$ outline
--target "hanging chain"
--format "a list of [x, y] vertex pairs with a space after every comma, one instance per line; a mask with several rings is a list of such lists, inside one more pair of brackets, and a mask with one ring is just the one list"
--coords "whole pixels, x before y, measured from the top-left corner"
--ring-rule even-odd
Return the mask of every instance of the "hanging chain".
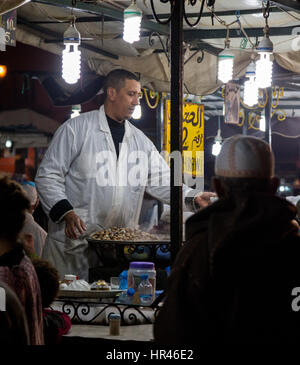
[[207, 6], [209, 7], [213, 7], [215, 3], [215, 0], [207, 0]]
[[268, 16], [269, 18], [270, 10], [270, 1], [267, 1], [267, 4], [264, 10], [263, 15], [267, 22], [267, 20]]
[[269, 34], [269, 29], [268, 20], [270, 12], [270, 1], [267, 1], [267, 4], [265, 8], [263, 14], [264, 19], [265, 17], [265, 24], [264, 33], [267, 37]]

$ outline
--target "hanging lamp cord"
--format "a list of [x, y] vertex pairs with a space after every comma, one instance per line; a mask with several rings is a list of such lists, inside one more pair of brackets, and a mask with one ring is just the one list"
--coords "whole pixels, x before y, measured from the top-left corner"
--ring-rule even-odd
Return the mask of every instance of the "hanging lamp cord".
[[267, 1], [267, 3], [266, 7], [265, 7], [263, 12], [263, 16], [265, 19], [265, 24], [264, 33], [267, 37], [269, 34], [269, 29], [268, 20], [270, 12], [270, 1]]
[[225, 44], [225, 48], [229, 48], [230, 46], [230, 40], [229, 36], [230, 32], [230, 29], [228, 25], [226, 25], [226, 35]]

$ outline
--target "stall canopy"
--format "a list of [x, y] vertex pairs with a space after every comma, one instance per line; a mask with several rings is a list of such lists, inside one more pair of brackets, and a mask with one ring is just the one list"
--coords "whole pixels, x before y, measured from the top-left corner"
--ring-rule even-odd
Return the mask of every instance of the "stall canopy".
[[58, 122], [34, 111], [30, 109], [19, 109], [0, 112], [0, 126], [1, 144], [4, 144], [7, 139], [11, 139], [15, 142], [14, 148], [40, 147], [47, 147], [52, 137], [56, 130], [60, 125]]
[[[153, 15], [151, 2], [154, 6], [156, 14], [160, 21], [166, 20], [170, 13], [170, 3], [165, 1], [136, 0], [136, 4], [143, 12], [143, 16], [140, 41], [130, 44], [123, 40], [123, 10], [130, 5], [131, 1], [33, 0], [29, 2], [18, 0], [1, 1], [0, 12], [5, 13], [21, 4], [17, 11], [16, 40], [60, 55], [63, 49], [63, 35], [74, 15], [76, 19], [76, 26], [82, 37], [81, 49], [83, 58], [92, 73], [102, 76], [114, 68], [121, 67], [140, 73], [143, 86], [158, 91], [170, 92], [169, 24], [159, 24]], [[221, 87], [217, 80], [217, 55], [223, 49], [227, 28], [229, 31], [230, 45], [235, 55], [234, 76], [239, 77], [244, 75], [246, 67], [249, 63], [253, 46], [262, 38], [265, 21], [262, 1], [235, 0], [227, 1], [210, 1], [204, 0], [205, 4], [200, 22], [192, 28], [188, 23], [196, 23], [200, 10], [202, 1], [185, 1], [186, 21], [184, 22], [185, 58], [184, 78], [185, 92], [197, 95], [209, 95]], [[270, 37], [274, 45], [274, 58], [280, 66], [295, 73], [300, 73], [300, 55], [298, 51], [298, 26], [300, 19], [300, 6], [298, 1], [272, 1], [268, 22], [270, 29]], [[214, 8], [207, 5], [214, 3]]]

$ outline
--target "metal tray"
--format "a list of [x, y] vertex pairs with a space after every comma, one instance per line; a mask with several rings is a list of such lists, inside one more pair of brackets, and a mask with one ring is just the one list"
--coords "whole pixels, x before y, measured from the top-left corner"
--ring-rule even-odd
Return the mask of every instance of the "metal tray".
[[170, 244], [170, 236], [167, 234], [154, 234], [157, 238], [157, 240], [148, 240], [140, 241], [134, 240], [136, 241], [124, 240], [101, 240], [92, 238], [91, 236], [97, 232], [93, 232], [86, 238], [88, 242], [96, 244], [103, 244], [110, 245], [114, 244], [121, 245], [157, 245]]
[[115, 244], [120, 245], [129, 245], [127, 246], [134, 245], [161, 245], [170, 244], [170, 241], [166, 240], [145, 241], [131, 241], [111, 240], [99, 240], [91, 238], [87, 238], [87, 241], [93, 244], [104, 244], [111, 245]]
[[123, 291], [121, 290], [59, 290], [57, 297], [57, 298], [61, 299], [62, 298], [86, 298], [95, 299], [110, 298], [114, 298], [119, 295]]

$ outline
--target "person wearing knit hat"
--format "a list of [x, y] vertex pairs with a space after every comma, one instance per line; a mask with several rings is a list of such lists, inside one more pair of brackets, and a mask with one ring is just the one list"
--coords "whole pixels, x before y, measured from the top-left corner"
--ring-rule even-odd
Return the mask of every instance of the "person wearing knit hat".
[[38, 197], [34, 182], [30, 181], [27, 181], [22, 184], [23, 191], [24, 190], [26, 195], [29, 200], [33, 210], [34, 210], [38, 202]]
[[293, 288], [300, 285], [300, 238], [297, 227], [293, 224], [297, 212], [296, 207], [285, 199], [276, 195], [279, 179], [274, 176], [274, 157], [270, 147], [264, 140], [248, 136], [236, 135], [225, 140], [215, 162], [215, 176], [213, 182], [219, 199], [188, 219], [186, 223], [186, 242], [177, 256], [169, 278], [167, 294], [163, 307], [159, 312], [154, 327], [154, 338], [158, 343], [179, 344], [185, 343], [201, 345], [214, 343], [298, 343], [300, 323], [299, 313], [293, 312], [291, 305], [293, 298], [291, 294]]
[[213, 181], [216, 191], [219, 197], [227, 193], [228, 189], [236, 194], [246, 195], [254, 191], [269, 191], [275, 195], [280, 182], [278, 177], [274, 176], [274, 155], [269, 145], [261, 139], [252, 136], [236, 135], [225, 140], [219, 154], [216, 158], [215, 165], [215, 177]]
[[215, 174], [219, 176], [235, 178], [269, 178], [274, 176], [274, 157], [270, 147], [266, 142], [256, 137], [240, 135], [235, 135], [225, 140], [219, 154], [216, 158], [215, 165]]
[[43, 248], [45, 244], [45, 242], [47, 235], [46, 231], [35, 221], [32, 215], [39, 202], [39, 200], [36, 188], [34, 182], [30, 181], [27, 181], [22, 184], [23, 191], [30, 202], [30, 209], [26, 212], [26, 216], [25, 221], [21, 234], [26, 235], [31, 234], [33, 237], [34, 247], [28, 247], [28, 253], [38, 255], [36, 256], [41, 257]]

